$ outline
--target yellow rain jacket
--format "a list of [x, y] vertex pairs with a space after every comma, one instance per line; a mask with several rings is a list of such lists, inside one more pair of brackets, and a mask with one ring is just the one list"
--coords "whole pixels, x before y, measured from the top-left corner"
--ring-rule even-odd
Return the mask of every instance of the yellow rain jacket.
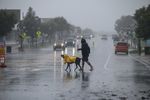
[[69, 63], [74, 63], [75, 62], [77, 57], [73, 56], [71, 56], [64, 54], [64, 64]]

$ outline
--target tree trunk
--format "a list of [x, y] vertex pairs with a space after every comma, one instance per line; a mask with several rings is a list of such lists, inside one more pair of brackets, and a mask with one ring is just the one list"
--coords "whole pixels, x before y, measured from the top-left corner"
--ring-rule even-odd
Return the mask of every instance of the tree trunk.
[[138, 54], [141, 55], [141, 40], [142, 39], [138, 38]]

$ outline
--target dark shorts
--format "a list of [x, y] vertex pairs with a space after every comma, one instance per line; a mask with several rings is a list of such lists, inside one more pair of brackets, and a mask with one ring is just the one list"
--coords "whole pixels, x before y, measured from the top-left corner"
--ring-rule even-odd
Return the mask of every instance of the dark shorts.
[[83, 56], [82, 60], [86, 62], [88, 61], [88, 56]]

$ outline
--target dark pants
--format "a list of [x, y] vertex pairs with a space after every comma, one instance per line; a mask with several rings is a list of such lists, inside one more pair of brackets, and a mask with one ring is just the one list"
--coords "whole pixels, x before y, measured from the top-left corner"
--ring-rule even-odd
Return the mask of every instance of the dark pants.
[[84, 65], [85, 61], [90, 67], [90, 70], [93, 70], [93, 66], [91, 64], [88, 59], [89, 55], [85, 56], [83, 56], [82, 61], [82, 70], [84, 70]]

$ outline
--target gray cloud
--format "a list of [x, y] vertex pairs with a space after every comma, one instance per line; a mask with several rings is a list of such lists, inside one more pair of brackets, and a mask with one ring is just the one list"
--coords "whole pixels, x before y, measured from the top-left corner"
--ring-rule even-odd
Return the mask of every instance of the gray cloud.
[[22, 12], [26, 13], [30, 5], [35, 11], [37, 13], [35, 14], [41, 17], [51, 17], [64, 16], [71, 24], [75, 25], [80, 26], [83, 28], [89, 27], [97, 31], [114, 31], [114, 25], [115, 21], [123, 15], [133, 15], [135, 12], [135, 10], [147, 5], [150, 4], [150, 0], [0, 0], [0, 8], [5, 9], [5, 8], [12, 9], [21, 9]]

